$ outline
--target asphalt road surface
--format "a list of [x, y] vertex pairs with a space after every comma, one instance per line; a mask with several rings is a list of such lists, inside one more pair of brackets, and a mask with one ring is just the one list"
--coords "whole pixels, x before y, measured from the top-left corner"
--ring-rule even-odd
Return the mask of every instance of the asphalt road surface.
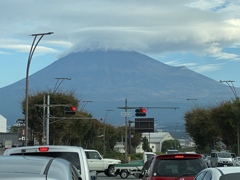
[[99, 173], [97, 176], [97, 180], [121, 180], [119, 179], [124, 180], [126, 180], [131, 179], [129, 180], [133, 179], [137, 180], [140, 179], [133, 176], [134, 175], [129, 175], [128, 178], [124, 179], [122, 179], [119, 175], [115, 177], [108, 177], [103, 173]]

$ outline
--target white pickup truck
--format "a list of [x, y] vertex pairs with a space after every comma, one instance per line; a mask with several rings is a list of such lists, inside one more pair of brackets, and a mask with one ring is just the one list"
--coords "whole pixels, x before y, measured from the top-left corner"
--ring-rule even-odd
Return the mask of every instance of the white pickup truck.
[[114, 159], [103, 158], [100, 153], [96, 150], [84, 149], [84, 150], [86, 154], [87, 159], [90, 171], [96, 171], [98, 173], [104, 172], [106, 176], [116, 176], [115, 169], [115, 164], [120, 164], [122, 160]]

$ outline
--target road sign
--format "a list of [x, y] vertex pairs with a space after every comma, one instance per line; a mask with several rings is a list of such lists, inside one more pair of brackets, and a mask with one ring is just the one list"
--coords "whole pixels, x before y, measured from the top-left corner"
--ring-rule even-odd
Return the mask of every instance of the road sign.
[[154, 118], [135, 118], [135, 132], [139, 133], [148, 132], [154, 132]]
[[121, 116], [124, 117], [131, 117], [132, 115], [132, 113], [130, 112], [121, 112]]

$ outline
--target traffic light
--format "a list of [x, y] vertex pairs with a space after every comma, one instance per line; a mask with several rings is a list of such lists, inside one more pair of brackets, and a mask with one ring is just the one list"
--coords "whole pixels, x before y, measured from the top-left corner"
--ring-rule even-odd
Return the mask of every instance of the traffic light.
[[65, 106], [64, 109], [64, 114], [73, 115], [77, 114], [76, 113], [76, 109], [77, 110], [76, 106]]
[[139, 108], [135, 110], [135, 116], [146, 116], [146, 109], [144, 108]]

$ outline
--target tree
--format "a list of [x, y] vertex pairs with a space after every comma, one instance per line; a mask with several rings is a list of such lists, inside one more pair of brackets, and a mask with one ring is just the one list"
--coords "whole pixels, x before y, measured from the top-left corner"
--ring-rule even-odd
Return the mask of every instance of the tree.
[[212, 112], [208, 109], [196, 108], [191, 111], [186, 112], [184, 117], [185, 119], [185, 128], [186, 130], [192, 138], [197, 146], [197, 149], [198, 147], [199, 151], [203, 151], [204, 150], [206, 146], [211, 145], [209, 146], [213, 147], [214, 140], [217, 136], [217, 133], [213, 125], [210, 120], [210, 112]]
[[19, 126], [15, 126], [13, 125], [11, 126], [9, 131], [12, 133], [14, 133], [18, 132], [18, 130]]
[[[196, 144], [199, 151], [201, 152], [205, 150], [214, 149], [219, 148], [219, 150], [226, 148], [229, 150], [233, 151], [233, 147], [236, 147], [237, 139], [237, 133], [240, 123], [239, 125], [240, 110], [239, 112], [240, 103], [238, 98], [233, 101], [227, 101], [219, 103], [216, 107], [200, 108], [196, 108], [190, 111], [186, 112], [184, 117], [185, 119], [185, 126], [186, 130], [193, 139]], [[217, 144], [224, 144], [228, 146], [217, 147]], [[204, 153], [209, 153], [208, 151]]]
[[142, 148], [143, 150], [149, 152], [151, 152], [152, 151], [149, 145], [149, 143], [147, 137], [145, 137], [147, 136], [143, 137], [142, 143], [143, 141]]
[[169, 149], [181, 149], [181, 147], [180, 142], [176, 139], [172, 139], [174, 140], [167, 140], [163, 141], [162, 146], [161, 152], [165, 152]]
[[[42, 144], [43, 130], [43, 98], [45, 94], [50, 94], [50, 116], [49, 131], [50, 137], [49, 142], [53, 145], [68, 145], [81, 146], [84, 148], [89, 148], [94, 149], [103, 150], [103, 140], [101, 136], [103, 133], [103, 128], [105, 125], [106, 131], [106, 150], [111, 152], [117, 141], [121, 141], [122, 137], [122, 131], [125, 128], [115, 128], [114, 126], [106, 124], [104, 125], [100, 120], [94, 119], [90, 113], [83, 111], [77, 111], [75, 115], [68, 115], [64, 114], [64, 106], [70, 104], [77, 107], [82, 102], [77, 99], [73, 92], [63, 93], [42, 92], [38, 92], [35, 94], [29, 96], [29, 122], [28, 124], [35, 138]], [[25, 100], [22, 103], [23, 115], [25, 112]]]

